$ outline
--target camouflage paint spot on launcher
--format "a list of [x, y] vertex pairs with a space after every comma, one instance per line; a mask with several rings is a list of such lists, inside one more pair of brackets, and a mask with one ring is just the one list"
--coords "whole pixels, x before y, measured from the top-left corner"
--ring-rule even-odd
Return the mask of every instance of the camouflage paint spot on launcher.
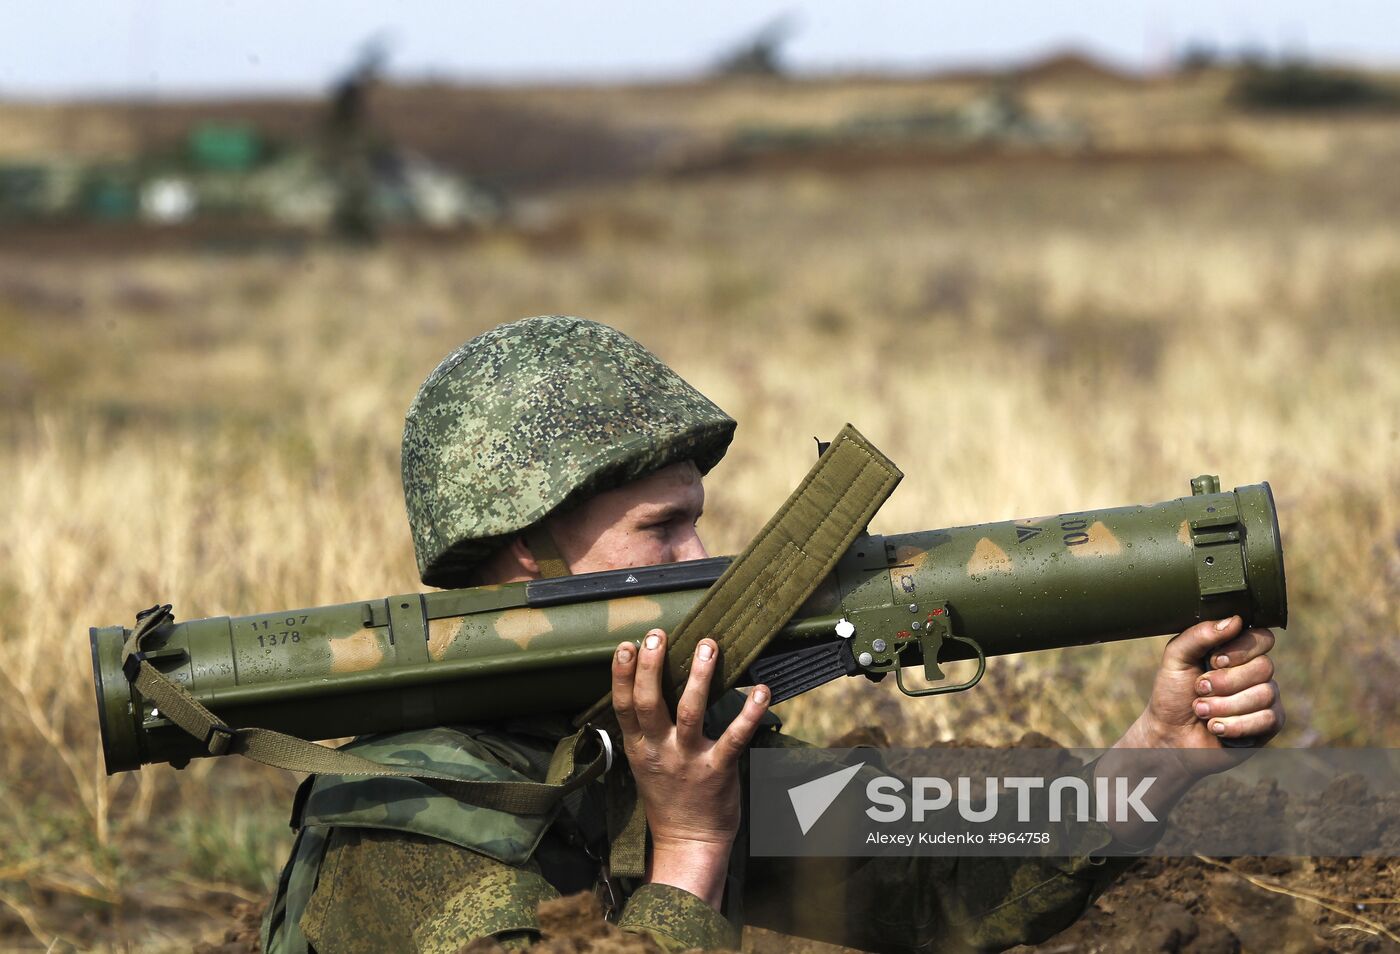
[[1012, 562], [1007, 552], [993, 542], [985, 537], [979, 540], [967, 565], [968, 576], [975, 576], [993, 573], [1008, 574], [1012, 572]]
[[615, 633], [625, 629], [655, 622], [661, 619], [663, 614], [661, 605], [655, 600], [645, 596], [637, 596], [607, 601], [607, 610], [608, 614], [607, 627], [609, 633]]
[[355, 634], [344, 638], [328, 640], [327, 644], [332, 652], [331, 673], [348, 673], [370, 670], [382, 664], [384, 660], [384, 652], [382, 644], [383, 635], [379, 630], [363, 629]]
[[1087, 531], [1088, 541], [1068, 548], [1070, 553], [1077, 557], [1104, 556], [1112, 556], [1121, 554], [1123, 550], [1122, 544], [1111, 531], [1101, 520], [1093, 524]]
[[446, 655], [449, 648], [456, 640], [461, 630], [463, 621], [461, 617], [449, 617], [438, 619], [429, 619], [428, 624], [428, 651], [430, 658], [436, 661], [441, 661]]
[[1188, 520], [1183, 520], [1180, 525], [1177, 536], [1177, 539], [1183, 544], [1187, 546], [1192, 546], [1192, 541]]
[[911, 571], [917, 572], [928, 558], [928, 551], [922, 548], [910, 545], [901, 545], [896, 552], [896, 560], [899, 565], [907, 565]]
[[522, 608], [505, 612], [496, 621], [494, 627], [497, 635], [504, 639], [515, 643], [523, 649], [527, 649], [531, 641], [540, 636], [552, 631], [553, 627], [546, 612], [536, 608]]

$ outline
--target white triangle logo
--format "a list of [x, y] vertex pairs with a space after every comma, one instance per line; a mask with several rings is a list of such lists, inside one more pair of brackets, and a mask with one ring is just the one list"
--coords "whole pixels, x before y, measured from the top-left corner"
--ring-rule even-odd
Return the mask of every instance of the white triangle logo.
[[789, 789], [789, 796], [802, 833], [807, 834], [860, 769], [864, 767], [864, 763], [859, 763]]
[[624, 582], [629, 584], [638, 582], [638, 579], [632, 574], [630, 574], [625, 578]]

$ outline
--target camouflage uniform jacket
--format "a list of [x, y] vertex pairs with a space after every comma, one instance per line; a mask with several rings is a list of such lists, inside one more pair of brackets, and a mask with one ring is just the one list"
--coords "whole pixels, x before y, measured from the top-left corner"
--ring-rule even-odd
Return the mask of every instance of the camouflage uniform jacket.
[[[1122, 860], [909, 857], [806, 859], [747, 858], [748, 831], [741, 829], [732, 854], [722, 915], [683, 889], [662, 885], [607, 882], [599, 877], [607, 850], [602, 783], [596, 783], [568, 799], [554, 817], [516, 816], [466, 805], [411, 779], [350, 779], [327, 776], [309, 778], [298, 794], [293, 821], [299, 833], [262, 928], [265, 952], [455, 951], [475, 938], [491, 937], [509, 947], [524, 946], [540, 937], [536, 907], [541, 900], [595, 888], [620, 906], [619, 928], [649, 936], [667, 950], [737, 948], [743, 923], [869, 950], [904, 951], [996, 950], [1049, 937], [1075, 920], [1125, 864]], [[546, 717], [481, 727], [445, 727], [365, 737], [350, 744], [359, 755], [388, 763], [437, 769], [473, 779], [542, 779], [555, 742], [571, 730], [563, 717]], [[733, 692], [707, 713], [706, 732], [715, 738], [737, 713], [742, 697]], [[804, 745], [778, 731], [779, 721], [770, 714], [753, 744], [764, 746]], [[747, 805], [747, 762], [744, 758], [740, 773]]]

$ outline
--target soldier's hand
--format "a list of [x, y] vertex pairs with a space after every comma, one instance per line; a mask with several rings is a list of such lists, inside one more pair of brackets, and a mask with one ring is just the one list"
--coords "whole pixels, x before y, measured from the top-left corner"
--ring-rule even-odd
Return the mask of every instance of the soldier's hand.
[[627, 641], [616, 649], [612, 674], [612, 702], [623, 737], [625, 752], [646, 811], [652, 845], [648, 860], [648, 880], [682, 887], [718, 908], [722, 900], [729, 855], [740, 821], [739, 759], [751, 741], [768, 704], [769, 692], [763, 685], [754, 688], [742, 710], [717, 741], [708, 740], [702, 730], [718, 648], [711, 638], [700, 641], [673, 722], [660, 687], [667, 642], [665, 633], [656, 629], [646, 635], [640, 650]]
[[[1155, 678], [1149, 704], [1123, 742], [1146, 748], [1221, 749], [1221, 740], [1250, 738], [1262, 744], [1280, 732], [1285, 720], [1279, 687], [1274, 679], [1274, 665], [1268, 654], [1276, 640], [1269, 629], [1244, 629], [1238, 615], [1225, 620], [1201, 622], [1170, 640]], [[1220, 758], [1218, 767], [1210, 758], [1198, 755], [1190, 758], [1197, 771], [1216, 771], [1237, 763], [1239, 758]]]

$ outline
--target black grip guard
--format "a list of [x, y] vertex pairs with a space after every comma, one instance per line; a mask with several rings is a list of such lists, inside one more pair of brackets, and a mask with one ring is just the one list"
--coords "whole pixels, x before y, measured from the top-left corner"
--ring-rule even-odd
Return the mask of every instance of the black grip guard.
[[861, 671], [854, 660], [848, 640], [836, 640], [764, 656], [749, 666], [747, 682], [752, 685], [765, 684], [771, 692], [771, 704], [777, 704], [840, 677], [856, 675]]

